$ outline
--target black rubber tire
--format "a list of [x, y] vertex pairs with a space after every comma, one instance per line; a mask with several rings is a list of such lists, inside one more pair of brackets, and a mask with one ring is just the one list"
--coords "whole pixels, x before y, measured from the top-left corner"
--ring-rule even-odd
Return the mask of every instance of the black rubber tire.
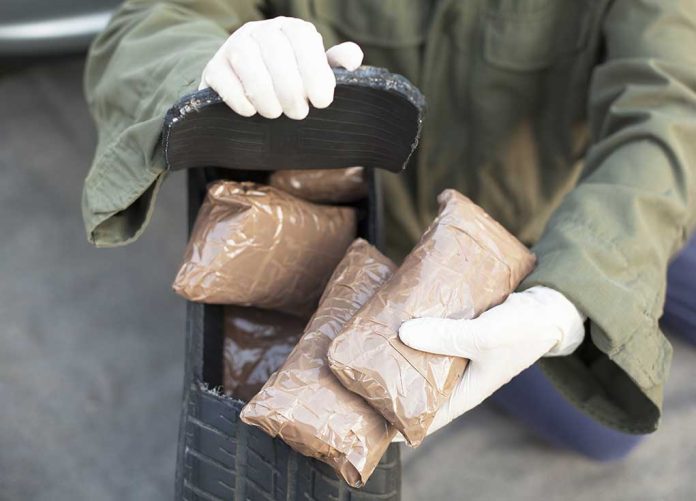
[[[325, 500], [358, 501], [381, 500], [396, 501], [400, 499], [401, 473], [399, 445], [392, 445], [364, 487], [355, 490], [340, 480], [329, 466], [296, 453], [279, 439], [272, 438], [259, 429], [243, 424], [238, 417], [244, 403], [208, 389], [222, 384], [223, 307], [189, 302], [187, 306], [187, 336], [185, 381], [179, 437], [176, 482], [176, 499], [209, 501], [252, 500]], [[206, 183], [221, 177], [263, 180], [263, 174], [222, 169], [191, 169], [189, 173], [189, 224], [193, 222], [204, 195]], [[359, 205], [359, 235], [374, 243], [380, 234], [379, 199], [374, 172], [368, 171], [369, 197]]]
[[[314, 110], [302, 124], [289, 120], [241, 119], [228, 109], [213, 91], [202, 91], [184, 98], [167, 113], [163, 134], [164, 151], [169, 170], [188, 169], [189, 227], [193, 223], [205, 193], [206, 183], [220, 178], [266, 182], [269, 170], [279, 166], [308, 168], [365, 166], [370, 188], [368, 198], [356, 204], [358, 212], [358, 234], [379, 247], [381, 234], [381, 200], [374, 168], [397, 171], [404, 167], [418, 142], [424, 107], [423, 97], [415, 87], [402, 77], [374, 68], [362, 68], [354, 72], [336, 71], [338, 85], [335, 103], [325, 110]], [[238, 416], [244, 403], [208, 390], [222, 385], [223, 311], [221, 306], [187, 303], [186, 365], [176, 473], [176, 499], [210, 501], [250, 500], [355, 501], [384, 500], [400, 500], [401, 472], [399, 445], [392, 445], [364, 487], [355, 490], [340, 480], [329, 466], [296, 453], [283, 442], [241, 422]], [[245, 153], [245, 133], [262, 131], [253, 154]], [[325, 146], [315, 148], [313, 141], [317, 139], [332, 143], [329, 154]], [[309, 126], [314, 127], [313, 136], [305, 135]], [[376, 127], [381, 133], [365, 134]], [[229, 141], [237, 132], [242, 136]], [[285, 141], [297, 135], [298, 140]]]
[[353, 489], [339, 479], [329, 466], [296, 453], [279, 440], [273, 439], [257, 428], [245, 425], [239, 419], [242, 402], [223, 397], [200, 388], [192, 389], [186, 430], [187, 444], [184, 460], [184, 479], [181, 499], [194, 501], [231, 500], [269, 501], [274, 500], [342, 500], [366, 501], [375, 499], [395, 501], [400, 499], [401, 471], [399, 445], [392, 445], [365, 486], [360, 489]]
[[241, 170], [256, 170], [336, 168], [359, 165], [368, 168], [378, 168], [397, 172], [403, 169], [417, 145], [422, 123], [424, 100], [418, 89], [403, 77], [388, 72], [382, 68], [363, 67], [351, 72], [335, 69], [337, 83], [332, 104], [324, 109], [312, 108], [304, 120], [293, 120], [284, 116], [270, 120], [257, 115], [245, 118], [233, 112], [212, 89], [205, 89], [183, 97], [166, 114], [163, 132], [163, 148], [168, 170], [175, 170], [213, 166]]

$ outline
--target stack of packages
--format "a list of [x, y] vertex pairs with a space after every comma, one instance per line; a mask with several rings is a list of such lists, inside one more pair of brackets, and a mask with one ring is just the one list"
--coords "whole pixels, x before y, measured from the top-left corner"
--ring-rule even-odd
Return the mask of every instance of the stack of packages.
[[398, 339], [398, 329], [405, 320], [421, 317], [469, 319], [502, 302], [532, 270], [536, 259], [530, 251], [469, 199], [453, 190], [445, 190], [438, 198], [440, 205], [439, 214], [393, 276], [346, 325], [329, 349], [328, 358], [331, 369], [344, 386], [362, 397], [394, 426], [413, 447], [418, 446], [423, 439], [438, 410], [448, 399], [466, 367], [465, 359], [421, 352], [405, 345]]
[[[279, 270], [275, 265], [280, 257], [265, 256], [271, 251], [254, 231], [265, 232], [257, 225], [235, 226], [234, 233], [196, 226], [175, 288], [199, 300], [251, 305], [293, 314], [313, 308], [317, 299], [301, 296], [290, 302], [292, 290], [315, 291], [306, 282], [309, 262], [313, 273], [317, 271], [317, 254], [331, 252], [332, 259], [323, 260], [332, 270], [314, 313], [286, 360], [242, 410], [241, 420], [283, 440], [298, 452], [330, 464], [349, 485], [360, 486], [366, 482], [397, 432], [401, 432], [410, 445], [417, 446], [423, 439], [438, 409], [445, 403], [468, 363], [463, 359], [420, 352], [404, 345], [398, 338], [398, 329], [405, 320], [425, 316], [472, 318], [504, 300], [535, 265], [532, 253], [470, 200], [453, 190], [445, 190], [439, 197], [440, 209], [437, 217], [399, 268], [368, 243], [358, 238], [349, 245], [355, 231], [355, 216], [352, 209], [316, 206], [305, 201], [298, 204], [336, 211], [349, 232], [339, 244], [336, 226], [328, 225], [334, 233], [317, 248], [317, 239], [298, 250], [293, 243], [279, 240], [297, 236], [298, 231], [288, 231], [273, 240], [283, 253], [294, 252], [293, 259], [283, 258], [287, 267]], [[252, 374], [257, 367], [245, 369], [244, 343], [263, 343], [267, 352], [273, 351], [272, 345], [278, 346], [279, 329], [261, 328], [263, 317], [245, 323], [246, 335], [238, 325], [228, 328], [235, 339], [233, 347], [243, 359], [225, 371]], [[295, 172], [277, 173], [270, 182], [287, 190], [316, 182], [311, 176], [298, 180]], [[219, 216], [205, 216], [206, 204], [200, 209], [206, 220], [233, 221], [255, 204], [248, 200]], [[261, 275], [267, 290], [282, 281], [282, 295], [257, 292]], [[241, 246], [265, 255], [252, 260], [238, 260]], [[270, 188], [247, 187], [247, 192], [256, 190], [282, 198], [291, 196]], [[302, 225], [302, 219], [285, 218], [286, 226]], [[316, 189], [316, 201], [326, 202], [324, 189]], [[225, 266], [217, 262], [213, 255], [227, 255]], [[289, 350], [285, 345], [275, 348], [278, 357]], [[210, 206], [210, 196], [221, 186], [213, 184], [206, 203]], [[257, 380], [268, 375], [256, 370]], [[308, 259], [300, 259], [299, 254], [309, 252]], [[239, 297], [242, 290], [247, 293], [244, 300]], [[256, 274], [256, 281], [245, 275]]]
[[[319, 205], [306, 200], [331, 201], [321, 189], [323, 172], [342, 202], [364, 193], [357, 186], [366, 186], [361, 170], [345, 169], [348, 173], [320, 171], [283, 171], [272, 176], [270, 186], [219, 180], [209, 185], [207, 195], [199, 211], [182, 264], [173, 284], [174, 290], [188, 300], [224, 305], [224, 334], [223, 387], [226, 394], [248, 401], [280, 366], [297, 342], [331, 274], [356, 235], [356, 216], [354, 208]], [[345, 190], [337, 185], [340, 179], [348, 180]]]
[[383, 417], [371, 408], [364, 399], [344, 388], [331, 372], [327, 358], [327, 350], [344, 326], [392, 275], [395, 265], [367, 242], [359, 239], [354, 242], [336, 269], [304, 334], [280, 370], [271, 377], [259, 394], [254, 397], [242, 411], [241, 418], [245, 423], [259, 426], [272, 436], [278, 436], [300, 453], [322, 460], [334, 467], [350, 486], [362, 486], [376, 466], [396, 432]]

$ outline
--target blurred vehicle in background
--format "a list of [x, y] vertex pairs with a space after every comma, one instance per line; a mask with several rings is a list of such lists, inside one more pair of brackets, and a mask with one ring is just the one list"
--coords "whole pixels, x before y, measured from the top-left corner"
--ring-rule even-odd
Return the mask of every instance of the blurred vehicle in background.
[[60, 54], [85, 50], [95, 35], [105, 27], [114, 9], [120, 4], [122, 0], [0, 0], [0, 56], [31, 56]]

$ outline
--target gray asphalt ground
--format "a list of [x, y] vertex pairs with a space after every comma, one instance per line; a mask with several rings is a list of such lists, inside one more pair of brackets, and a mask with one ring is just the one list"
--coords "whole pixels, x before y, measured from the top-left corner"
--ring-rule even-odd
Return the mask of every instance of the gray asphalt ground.
[[[0, 72], [0, 343], [0, 500], [171, 500], [184, 358], [184, 304], [168, 289], [185, 242], [183, 174], [172, 176], [163, 189], [153, 223], [141, 241], [125, 248], [98, 251], [85, 242], [80, 213], [80, 193], [96, 137], [81, 94], [82, 63], [80, 57], [40, 62]], [[696, 349], [675, 340], [675, 358], [665, 404], [665, 416], [661, 429], [647, 439], [627, 461], [610, 465], [594, 463], [545, 445], [511, 419], [484, 405], [430, 438], [420, 449], [404, 451], [404, 500], [509, 499], [534, 500], [696, 500]]]

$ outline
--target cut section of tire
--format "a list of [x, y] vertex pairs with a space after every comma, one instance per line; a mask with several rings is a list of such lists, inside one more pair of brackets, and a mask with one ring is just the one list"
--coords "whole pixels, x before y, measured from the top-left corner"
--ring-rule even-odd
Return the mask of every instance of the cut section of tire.
[[365, 486], [360, 489], [351, 488], [336, 476], [332, 469], [323, 463], [298, 454], [277, 439], [273, 439], [257, 428], [248, 426], [238, 420], [243, 403], [213, 393], [200, 386], [190, 390], [189, 413], [186, 425], [186, 447], [183, 460], [183, 481], [181, 499], [208, 501], [250, 500], [255, 501], [288, 500], [338, 500], [353, 501], [384, 500], [395, 501], [400, 499], [400, 479], [401, 469], [398, 445], [392, 445]]
[[384, 169], [397, 172], [403, 169], [418, 143], [424, 107], [424, 100], [418, 89], [402, 76], [392, 74], [382, 68], [362, 67], [352, 72], [341, 69], [334, 70], [337, 82], [333, 103], [325, 109], [312, 108], [304, 120], [292, 120], [285, 116], [274, 119], [267, 119], [257, 115], [246, 117], [237, 114], [226, 105], [215, 91], [206, 89], [185, 96], [168, 111], [165, 120], [163, 134], [164, 155], [168, 169], [173, 170], [201, 167], [222, 167], [232, 169], [257, 170], [337, 168], [357, 166]]
[[[399, 445], [392, 444], [365, 486], [359, 489], [351, 488], [325, 464], [298, 454], [279, 439], [272, 438], [259, 429], [242, 423], [239, 416], [244, 403], [209, 390], [222, 384], [223, 307], [189, 302], [187, 308], [185, 381], [179, 435], [176, 481], [176, 499], [192, 501], [267, 501], [271, 500], [298, 501], [396, 501], [400, 499], [401, 471]], [[206, 184], [221, 177], [236, 179], [252, 179], [263, 182], [258, 172], [242, 172], [223, 169], [194, 169], [188, 171], [189, 225], [193, 222], [204, 195]], [[379, 193], [373, 170], [366, 170], [369, 187], [369, 198], [357, 205], [360, 216], [359, 235], [374, 243], [378, 240], [380, 229]]]

